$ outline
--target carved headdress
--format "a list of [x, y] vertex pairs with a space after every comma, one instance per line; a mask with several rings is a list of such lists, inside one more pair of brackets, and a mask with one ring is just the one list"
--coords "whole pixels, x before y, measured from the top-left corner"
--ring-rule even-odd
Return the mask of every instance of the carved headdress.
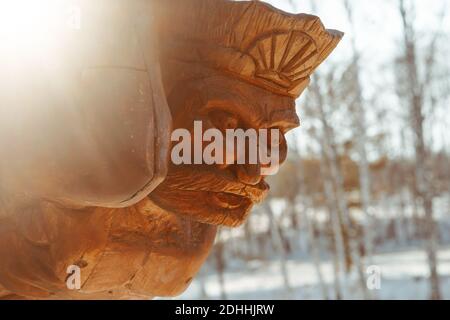
[[168, 6], [169, 10], [164, 16], [169, 17], [164, 23], [164, 28], [171, 35], [169, 40], [163, 38], [167, 57], [186, 62], [201, 63], [282, 95], [298, 97], [308, 84], [310, 75], [329, 55], [344, 35], [339, 31], [325, 29], [318, 16], [303, 14], [290, 14], [279, 10], [265, 3], [257, 1], [192, 0], [191, 0]]

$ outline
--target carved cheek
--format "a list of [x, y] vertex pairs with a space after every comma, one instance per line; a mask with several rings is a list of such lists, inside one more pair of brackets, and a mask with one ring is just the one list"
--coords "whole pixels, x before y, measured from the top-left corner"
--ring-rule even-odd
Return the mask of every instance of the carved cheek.
[[286, 140], [284, 134], [282, 134], [280, 135], [281, 139], [279, 147], [279, 163], [282, 164], [286, 160], [288, 151], [288, 148]]
[[[225, 146], [229, 146], [233, 144], [233, 141], [228, 141], [226, 133], [226, 129], [235, 129], [239, 128], [240, 123], [238, 117], [228, 112], [221, 110], [214, 110], [208, 113], [208, 117], [209, 121], [213, 126], [221, 131], [224, 137], [223, 146], [224, 163], [228, 164], [234, 162], [236, 158], [236, 150], [233, 148], [228, 148]], [[232, 137], [228, 139], [233, 139]]]
[[[274, 141], [273, 142], [271, 136], [267, 141], [267, 145], [265, 149], [268, 154], [269, 159], [265, 156], [262, 161], [261, 166], [261, 171], [262, 175], [266, 176], [271, 175], [275, 175], [278, 171], [282, 163], [286, 160], [287, 154], [287, 144], [283, 133], [280, 132], [278, 141], [276, 145], [273, 145]], [[273, 154], [274, 151], [278, 154]], [[270, 130], [269, 133], [270, 136]]]

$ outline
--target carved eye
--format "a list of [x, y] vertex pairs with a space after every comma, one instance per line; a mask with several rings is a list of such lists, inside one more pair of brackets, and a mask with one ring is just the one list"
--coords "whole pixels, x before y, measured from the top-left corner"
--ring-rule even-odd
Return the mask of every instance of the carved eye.
[[224, 131], [227, 129], [234, 129], [238, 128], [239, 122], [238, 118], [232, 114], [228, 112], [220, 110], [216, 110], [209, 113], [209, 117], [214, 126], [220, 130]]

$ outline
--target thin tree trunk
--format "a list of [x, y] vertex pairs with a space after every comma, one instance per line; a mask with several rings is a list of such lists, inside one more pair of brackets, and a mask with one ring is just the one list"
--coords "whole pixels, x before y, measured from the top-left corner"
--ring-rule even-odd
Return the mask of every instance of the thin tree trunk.
[[206, 289], [205, 280], [205, 275], [204, 268], [207, 266], [205, 266], [201, 269], [200, 269], [199, 273], [196, 278], [197, 283], [198, 282], [200, 289], [200, 299], [205, 300], [209, 299], [209, 297]]
[[253, 234], [251, 228], [251, 219], [248, 219], [244, 225], [244, 230], [246, 251], [245, 253], [247, 258], [252, 258], [254, 255], [255, 250], [254, 249], [254, 239]]
[[427, 160], [423, 128], [424, 116], [423, 112], [424, 96], [424, 85], [420, 83], [419, 79], [415, 43], [416, 38], [413, 24], [405, 6], [404, 0], [400, 0], [400, 12], [402, 19], [406, 62], [409, 84], [409, 91], [410, 117], [414, 133], [416, 162], [415, 160], [416, 189], [422, 203], [425, 215], [426, 249], [430, 273], [431, 299], [440, 299], [442, 298], [438, 273], [437, 268], [437, 259], [438, 233], [436, 223], [433, 216], [433, 212], [430, 178], [430, 172], [427, 167]]
[[287, 267], [287, 255], [283, 241], [279, 231], [273, 211], [269, 203], [266, 202], [264, 205], [269, 218], [269, 222], [274, 243], [275, 247], [279, 253], [280, 257], [280, 267], [283, 278], [285, 292], [288, 298], [292, 293], [292, 289], [290, 284], [288, 268]]
[[362, 210], [365, 217], [365, 223], [363, 232], [363, 236], [366, 256], [370, 265], [372, 263], [373, 245], [373, 241], [372, 228], [373, 220], [369, 210], [371, 203], [371, 180], [366, 148], [367, 142], [365, 111], [364, 110], [364, 102], [362, 92], [363, 90], [360, 78], [360, 56], [356, 46], [355, 35], [356, 35], [352, 9], [349, 2], [345, 0], [345, 5], [349, 20], [352, 28], [353, 38], [351, 39], [353, 55], [353, 64], [355, 69], [353, 73], [354, 78], [356, 99], [354, 105], [356, 109], [355, 112], [355, 119], [354, 123], [356, 130], [356, 137], [357, 149], [359, 156], [358, 166], [360, 190], [361, 194]]
[[315, 224], [313, 219], [308, 216], [308, 210], [304, 210], [304, 218], [307, 224], [308, 228], [308, 232], [310, 243], [310, 251], [315, 269], [317, 276], [323, 299], [328, 300], [329, 299], [328, 292], [328, 288], [324, 280], [323, 274], [321, 268], [320, 247], [320, 243], [317, 238], [315, 232]]
[[217, 238], [218, 240], [215, 245], [215, 253], [216, 267], [217, 271], [220, 290], [220, 298], [223, 300], [227, 300], [227, 296], [225, 286], [225, 280], [224, 276], [226, 265], [225, 267], [224, 250], [224, 244], [221, 239], [221, 230], [219, 230], [218, 233]]
[[[304, 198], [305, 208], [302, 212], [303, 219], [307, 227], [308, 232], [309, 244], [309, 252], [312, 257], [317, 276], [323, 299], [328, 300], [329, 299], [328, 288], [324, 280], [321, 268], [320, 245], [320, 239], [316, 238], [314, 219], [310, 219], [308, 215], [308, 210], [313, 207], [313, 203], [310, 198], [307, 194], [305, 186], [305, 181], [303, 173], [305, 172], [305, 167], [304, 167], [298, 148], [293, 148], [299, 157], [299, 170], [298, 174], [299, 182], [299, 195]], [[296, 214], [295, 206], [292, 206], [294, 210], [293, 214]], [[340, 288], [338, 284], [339, 294], [340, 296]]]
[[328, 123], [324, 108], [324, 104], [322, 100], [322, 96], [317, 86], [317, 80], [314, 80], [311, 87], [316, 93], [319, 116], [323, 126], [323, 148], [325, 149], [324, 156], [330, 170], [330, 174], [333, 182], [334, 190], [334, 199], [336, 202], [338, 208], [341, 213], [342, 222], [346, 227], [349, 232], [348, 239], [350, 255], [353, 262], [356, 268], [360, 288], [364, 299], [370, 299], [370, 295], [367, 289], [363, 263], [359, 251], [358, 239], [352, 230], [352, 224], [350, 218], [350, 214], [348, 209], [346, 197], [343, 188], [343, 178], [340, 171], [332, 130]]
[[334, 278], [334, 284], [335, 296], [337, 300], [344, 299], [344, 294], [345, 290], [343, 290], [347, 281], [345, 270], [345, 247], [341, 223], [339, 217], [339, 213], [335, 210], [335, 206], [333, 200], [334, 197], [333, 192], [333, 188], [331, 178], [325, 162], [324, 150], [322, 150], [322, 158], [320, 166], [321, 174], [324, 184], [324, 191], [326, 199], [326, 205], [328, 209], [332, 231], [332, 237], [333, 239], [332, 244], [334, 259], [333, 258]]

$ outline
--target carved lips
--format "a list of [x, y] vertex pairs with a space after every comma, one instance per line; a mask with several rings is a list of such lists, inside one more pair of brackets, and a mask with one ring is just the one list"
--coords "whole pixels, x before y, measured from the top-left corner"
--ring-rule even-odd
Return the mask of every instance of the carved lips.
[[170, 212], [183, 215], [187, 215], [193, 219], [200, 222], [219, 225], [236, 226], [244, 222], [252, 206], [256, 203], [263, 201], [269, 190], [268, 184], [262, 180], [256, 185], [245, 184], [237, 180], [236, 176], [229, 170], [221, 170], [216, 167], [189, 165], [183, 165], [179, 166], [173, 165], [170, 169], [167, 177], [161, 185], [150, 194], [149, 198], [162, 208]]
[[239, 183], [240, 186], [234, 186], [222, 192], [213, 192], [217, 198], [221, 201], [229, 203], [231, 205], [236, 205], [237, 200], [244, 198], [248, 199], [254, 203], [258, 203], [262, 201], [266, 196], [269, 188], [266, 182], [262, 181], [256, 186]]

